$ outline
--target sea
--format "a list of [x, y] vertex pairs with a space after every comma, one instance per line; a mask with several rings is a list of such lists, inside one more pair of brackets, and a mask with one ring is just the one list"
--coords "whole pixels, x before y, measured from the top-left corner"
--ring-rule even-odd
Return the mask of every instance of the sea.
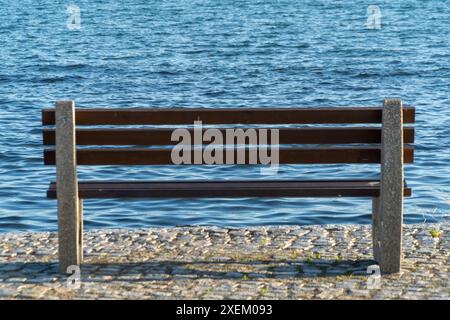
[[[405, 199], [404, 223], [439, 222], [449, 219], [450, 207], [450, 1], [354, 0], [327, 1], [323, 0], [125, 0], [108, 1], [0, 0], [0, 232], [21, 231], [53, 231], [57, 229], [56, 201], [46, 199], [47, 184], [55, 178], [55, 168], [43, 164], [41, 109], [54, 106], [56, 100], [74, 99], [77, 107], [123, 108], [128, 107], [200, 107], [205, 108], [381, 106], [384, 98], [400, 97], [406, 105], [416, 106], [415, 162], [405, 167], [405, 176], [414, 196]], [[106, 199], [85, 201], [85, 228], [136, 228], [160, 226], [210, 225], [232, 227], [263, 225], [332, 224], [365, 224], [371, 221], [371, 199], [337, 198], [306, 199], [278, 198], [262, 199], [244, 198], [240, 199], [175, 199], [135, 200]], [[79, 179], [115, 180], [290, 179], [378, 178], [379, 167], [375, 165], [281, 165], [277, 176], [261, 176], [259, 167], [225, 166], [83, 167], [79, 169]]]

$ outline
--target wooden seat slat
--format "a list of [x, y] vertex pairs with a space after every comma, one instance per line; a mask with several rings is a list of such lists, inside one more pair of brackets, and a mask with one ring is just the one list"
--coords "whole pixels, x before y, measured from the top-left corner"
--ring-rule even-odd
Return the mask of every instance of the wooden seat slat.
[[[380, 180], [288, 180], [270, 181], [260, 180], [256, 181], [246, 180], [244, 181], [169, 181], [165, 182], [157, 181], [139, 181], [135, 182], [127, 181], [91, 181], [78, 183], [79, 197], [84, 199], [91, 198], [168, 198], [235, 197], [351, 197], [379, 197], [380, 185]], [[52, 182], [48, 190], [47, 197], [56, 199], [56, 183]], [[405, 186], [404, 191], [405, 196], [411, 196], [411, 189]]]

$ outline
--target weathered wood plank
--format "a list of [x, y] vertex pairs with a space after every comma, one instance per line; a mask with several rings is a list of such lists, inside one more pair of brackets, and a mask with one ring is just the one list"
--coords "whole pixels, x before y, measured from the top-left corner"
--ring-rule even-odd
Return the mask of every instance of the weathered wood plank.
[[[166, 125], [185, 124], [191, 124], [195, 121], [200, 120], [205, 124], [322, 124], [381, 123], [382, 117], [382, 108], [378, 107], [335, 107], [331, 108], [172, 108], [168, 109], [158, 108], [128, 108], [124, 109], [110, 108], [76, 109], [76, 125], [149, 125], [162, 124]], [[55, 121], [54, 109], [43, 109], [42, 114], [43, 125], [54, 125]], [[415, 108], [406, 106], [403, 110], [404, 116], [404, 123], [414, 123], [415, 117]]]
[[[139, 181], [135, 182], [115, 181], [108, 182], [102, 181], [79, 182], [79, 198], [171, 198], [178, 197], [182, 198], [203, 197], [335, 197], [339, 196], [346, 197], [379, 197], [380, 182], [376, 180], [283, 180], [279, 181], [273, 180], [261, 180], [253, 181], [242, 181], [170, 181], [165, 182], [155, 181]], [[48, 198], [56, 197], [56, 189], [53, 182], [48, 189]], [[405, 187], [405, 195], [410, 194], [411, 190]]]

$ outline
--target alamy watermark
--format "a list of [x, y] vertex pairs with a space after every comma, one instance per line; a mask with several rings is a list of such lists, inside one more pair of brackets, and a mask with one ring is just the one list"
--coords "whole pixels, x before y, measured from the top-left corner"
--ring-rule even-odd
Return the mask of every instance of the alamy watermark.
[[77, 30], [81, 29], [81, 19], [80, 8], [78, 5], [72, 4], [68, 6], [67, 5], [66, 12], [68, 16], [66, 23], [66, 27], [70, 30]]
[[67, 279], [66, 284], [67, 288], [74, 290], [80, 289], [81, 285], [81, 271], [79, 266], [77, 265], [69, 265], [66, 270], [67, 274], [70, 274]]
[[368, 29], [381, 29], [381, 18], [382, 16], [380, 7], [376, 5], [369, 5], [367, 9], [367, 14], [368, 16], [366, 24]]
[[381, 270], [379, 266], [380, 265], [371, 265], [367, 267], [366, 274], [370, 274], [366, 282], [367, 288], [367, 289], [371, 290], [376, 289], [380, 289], [381, 285]]
[[[260, 172], [264, 175], [277, 174], [279, 166], [279, 129], [229, 128], [224, 129], [210, 128], [203, 130], [202, 121], [194, 121], [193, 135], [188, 129], [182, 128], [175, 129], [172, 133], [171, 140], [179, 143], [172, 149], [171, 156], [172, 164], [259, 164], [269, 166], [261, 168]], [[205, 142], [209, 143], [203, 148]]]

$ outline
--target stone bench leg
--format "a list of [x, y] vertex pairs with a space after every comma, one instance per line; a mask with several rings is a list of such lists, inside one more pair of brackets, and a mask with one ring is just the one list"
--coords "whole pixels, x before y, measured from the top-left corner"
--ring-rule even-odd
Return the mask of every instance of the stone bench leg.
[[76, 168], [75, 116], [75, 107], [73, 101], [57, 101], [55, 111], [56, 135], [56, 175], [58, 222], [58, 241], [59, 267], [60, 273], [66, 274], [67, 268], [71, 265], [79, 265], [81, 262], [81, 223], [82, 205], [78, 198], [78, 188]]
[[83, 261], [83, 200], [81, 199], [79, 199], [79, 209], [78, 213], [79, 229], [79, 248], [78, 246], [79, 261], [80, 265]]
[[381, 230], [379, 239], [380, 243], [379, 250], [377, 254], [381, 271], [385, 273], [392, 273], [399, 272], [401, 268], [402, 244], [403, 200], [404, 188], [403, 165], [403, 128], [402, 101], [398, 99], [385, 99], [382, 115], [382, 138], [381, 161], [381, 181], [379, 211], [379, 225]]
[[372, 199], [372, 230], [373, 248], [373, 252], [374, 260], [380, 263], [380, 240], [381, 236], [380, 213], [380, 197], [375, 197], [373, 198]]

